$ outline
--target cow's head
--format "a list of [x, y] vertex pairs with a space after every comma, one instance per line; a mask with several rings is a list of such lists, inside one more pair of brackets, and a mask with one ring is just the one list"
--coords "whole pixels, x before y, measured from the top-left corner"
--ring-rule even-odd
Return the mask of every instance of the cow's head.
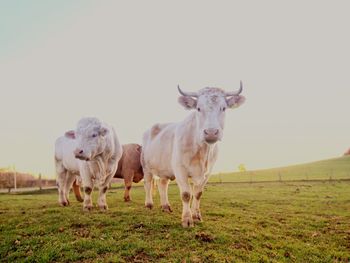
[[[76, 139], [76, 149], [74, 150], [74, 154], [77, 159], [88, 161], [94, 160], [95, 158], [103, 152], [106, 146], [106, 135], [110, 130], [102, 124], [97, 118], [82, 118], [78, 123], [75, 131], [74, 132], [74, 136]], [[72, 135], [72, 131], [70, 131], [70, 135]]]
[[179, 103], [187, 109], [192, 109], [196, 110], [197, 131], [200, 141], [203, 141], [209, 144], [213, 144], [222, 138], [223, 133], [225, 113], [226, 109], [236, 108], [243, 104], [245, 100], [244, 96], [240, 95], [243, 89], [242, 83], [241, 81], [239, 90], [234, 92], [225, 92], [224, 90], [217, 88], [205, 88], [197, 92], [184, 92], [178, 87], [181, 97], [179, 97]]

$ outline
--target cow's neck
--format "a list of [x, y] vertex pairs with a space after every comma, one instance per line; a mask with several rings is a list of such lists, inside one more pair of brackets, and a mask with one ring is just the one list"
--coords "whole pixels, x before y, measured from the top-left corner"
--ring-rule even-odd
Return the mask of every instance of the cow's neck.
[[195, 112], [185, 119], [185, 121], [187, 125], [187, 132], [188, 136], [187, 140], [188, 144], [187, 145], [191, 150], [192, 154], [191, 159], [191, 163], [196, 163], [202, 167], [203, 171], [207, 171], [208, 169], [208, 164], [214, 149], [216, 146], [216, 144], [212, 144], [210, 145], [202, 141], [198, 138], [198, 133], [199, 135], [196, 119]]

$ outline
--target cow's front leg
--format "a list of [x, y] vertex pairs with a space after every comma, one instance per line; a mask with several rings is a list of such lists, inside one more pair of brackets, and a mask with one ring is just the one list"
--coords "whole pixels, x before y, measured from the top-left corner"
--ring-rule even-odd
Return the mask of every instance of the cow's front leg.
[[203, 191], [204, 187], [201, 185], [194, 185], [193, 190], [193, 197], [191, 210], [192, 212], [192, 217], [194, 221], [194, 222], [198, 222], [202, 221], [202, 218], [200, 210], [200, 201]]
[[102, 184], [99, 187], [99, 193], [98, 202], [98, 206], [100, 210], [104, 211], [108, 209], [108, 206], [106, 200], [106, 193], [108, 189], [108, 186], [106, 186]]
[[160, 196], [161, 206], [163, 211], [168, 212], [172, 212], [172, 210], [169, 203], [168, 198], [168, 191], [169, 179], [167, 178], [160, 178], [158, 186], [158, 188]]
[[153, 208], [153, 199], [152, 195], [153, 183], [153, 174], [150, 172], [146, 170], [144, 170], [144, 179], [145, 197], [145, 207], [151, 209]]
[[200, 201], [204, 188], [207, 183], [209, 179], [209, 174], [205, 174], [197, 177], [192, 177], [193, 185], [193, 196], [191, 208], [192, 213], [192, 217], [195, 222], [199, 222], [202, 221], [202, 218], [200, 210]]
[[191, 189], [190, 185], [188, 181], [188, 177], [186, 175], [186, 177], [182, 174], [177, 174], [176, 177], [176, 181], [179, 187], [183, 206], [182, 217], [182, 226], [185, 228], [189, 227], [193, 227], [193, 222], [192, 215], [190, 207], [190, 203], [192, 195], [191, 194]]
[[104, 175], [103, 172], [105, 171], [101, 171], [100, 183], [99, 188], [99, 192], [98, 203], [99, 209], [103, 211], [108, 210], [108, 206], [106, 200], [106, 193], [108, 189], [112, 179], [117, 169], [118, 163], [115, 159], [110, 159], [108, 163], [107, 168]]
[[90, 170], [87, 164], [83, 164], [80, 171], [84, 192], [83, 210], [85, 211], [89, 211], [93, 208], [91, 195], [93, 190], [94, 184]]

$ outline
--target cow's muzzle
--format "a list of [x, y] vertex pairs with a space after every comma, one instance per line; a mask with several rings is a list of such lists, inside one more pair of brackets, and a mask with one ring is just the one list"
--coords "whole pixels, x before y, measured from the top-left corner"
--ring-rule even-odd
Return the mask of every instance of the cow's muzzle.
[[219, 129], [205, 129], [204, 132], [204, 139], [207, 143], [211, 144], [216, 143], [219, 139]]
[[88, 161], [91, 159], [89, 158], [84, 155], [84, 151], [79, 149], [76, 149], [74, 152], [75, 158], [86, 161]]
[[75, 155], [75, 158], [86, 161], [90, 161], [91, 160], [87, 157], [80, 155]]

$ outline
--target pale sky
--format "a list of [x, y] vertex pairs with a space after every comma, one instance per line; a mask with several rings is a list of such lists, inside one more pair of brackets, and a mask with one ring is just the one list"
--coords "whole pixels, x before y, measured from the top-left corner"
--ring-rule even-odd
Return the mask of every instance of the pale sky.
[[73, 129], [80, 117], [95, 116], [113, 125], [122, 143], [141, 142], [143, 132], [157, 122], [180, 121], [189, 113], [178, 104], [177, 84], [187, 91], [196, 91], [208, 85], [231, 90], [239, 89], [239, 81], [243, 80], [246, 103], [239, 108], [227, 112], [225, 128], [215, 172], [236, 170], [241, 162], [249, 169], [259, 169], [307, 162], [340, 156], [350, 145], [350, 124], [348, 117], [350, 110], [350, 60], [349, 15], [350, 5], [348, 1], [141, 1], [45, 1], [28, 1], [2, 0], [0, 6], [0, 167], [15, 165], [18, 171], [38, 173], [51, 177], [55, 175], [53, 157], [54, 141], [67, 130]]

